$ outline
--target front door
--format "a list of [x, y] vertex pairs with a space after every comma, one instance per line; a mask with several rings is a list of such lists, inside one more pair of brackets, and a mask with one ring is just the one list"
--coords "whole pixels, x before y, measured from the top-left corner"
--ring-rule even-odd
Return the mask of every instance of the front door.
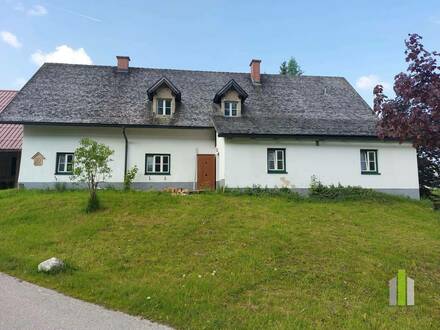
[[197, 189], [200, 190], [206, 190], [204, 189], [214, 190], [216, 182], [216, 160], [215, 155], [207, 154], [198, 154], [197, 157]]

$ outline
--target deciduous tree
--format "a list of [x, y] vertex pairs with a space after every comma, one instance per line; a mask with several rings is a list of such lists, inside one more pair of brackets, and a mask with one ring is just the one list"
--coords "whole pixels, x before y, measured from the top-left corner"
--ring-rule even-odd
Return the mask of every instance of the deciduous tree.
[[109, 166], [110, 156], [115, 152], [104, 144], [101, 144], [89, 138], [83, 138], [80, 142], [80, 146], [75, 150], [74, 157], [74, 167], [72, 179], [87, 183], [90, 195], [86, 211], [91, 212], [97, 210], [99, 207], [99, 201], [97, 195], [98, 184], [104, 181], [111, 176], [111, 170]]
[[388, 98], [384, 93], [383, 86], [379, 85], [374, 88], [375, 99], [374, 104], [374, 110], [380, 119], [378, 127], [379, 136], [383, 138], [389, 137], [399, 139], [400, 141], [411, 140], [418, 151], [419, 177], [422, 193], [427, 193], [432, 188], [440, 186], [440, 67], [436, 64], [440, 55], [437, 51], [431, 52], [427, 51], [421, 43], [422, 37], [416, 34], [410, 34], [405, 43], [407, 48], [405, 52], [406, 60], [409, 64], [406, 72], [402, 72], [395, 76], [394, 84], [395, 98]]

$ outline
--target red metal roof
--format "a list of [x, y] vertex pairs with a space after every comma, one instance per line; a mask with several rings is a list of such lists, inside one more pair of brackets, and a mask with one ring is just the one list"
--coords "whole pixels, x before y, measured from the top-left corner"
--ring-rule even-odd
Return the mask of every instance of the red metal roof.
[[[23, 133], [23, 125], [7, 124], [0, 124], [0, 151], [11, 150], [21, 150], [22, 145]], [[0, 90], [0, 112], [4, 110], [9, 103], [10, 103], [17, 93], [17, 91], [5, 90]]]

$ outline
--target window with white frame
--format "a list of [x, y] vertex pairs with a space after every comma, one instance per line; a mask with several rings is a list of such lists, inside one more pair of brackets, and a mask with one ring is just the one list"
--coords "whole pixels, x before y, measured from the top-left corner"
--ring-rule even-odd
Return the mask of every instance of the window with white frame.
[[169, 175], [170, 173], [170, 155], [168, 154], [146, 154], [146, 158], [145, 173], [147, 175]]
[[72, 153], [57, 153], [56, 158], [56, 174], [73, 174], [73, 164], [74, 154]]
[[377, 150], [360, 150], [361, 164], [361, 173], [364, 174], [378, 174]]
[[165, 115], [170, 116], [171, 114], [172, 100], [170, 99], [163, 99], [159, 98], [158, 100], [157, 98], [157, 111], [158, 115]]
[[280, 149], [271, 148], [267, 149], [267, 161], [268, 173], [284, 173], [286, 172], [285, 149]]
[[238, 102], [229, 101], [225, 101], [224, 104], [224, 115], [227, 117], [236, 117], [237, 115], [237, 108]]

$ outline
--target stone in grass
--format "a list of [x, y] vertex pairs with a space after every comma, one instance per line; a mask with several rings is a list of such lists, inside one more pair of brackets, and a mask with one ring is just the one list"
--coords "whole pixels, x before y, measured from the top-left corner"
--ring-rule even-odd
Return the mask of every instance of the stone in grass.
[[41, 272], [45, 272], [47, 273], [52, 272], [56, 272], [62, 270], [64, 267], [65, 266], [63, 261], [57, 258], [53, 257], [49, 259], [42, 262], [38, 265], [38, 271]]

